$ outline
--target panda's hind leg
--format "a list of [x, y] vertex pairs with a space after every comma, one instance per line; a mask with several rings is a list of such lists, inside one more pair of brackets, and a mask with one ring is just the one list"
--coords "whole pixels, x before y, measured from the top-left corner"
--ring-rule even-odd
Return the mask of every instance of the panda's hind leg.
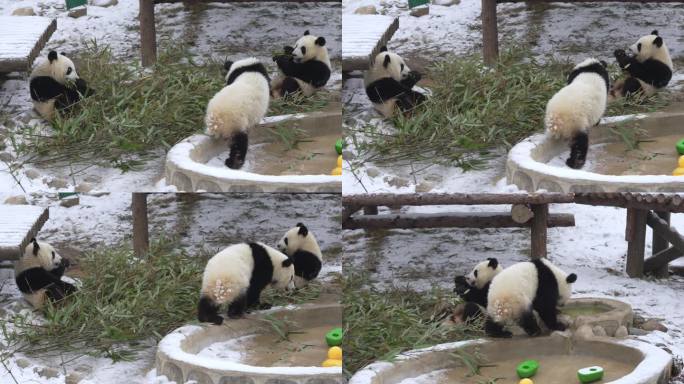
[[523, 313], [521, 318], [519, 324], [525, 331], [529, 336], [536, 336], [540, 334], [541, 330], [534, 315], [533, 311], [530, 310]]
[[491, 317], [487, 316], [485, 323], [485, 330], [486, 334], [492, 337], [504, 338], [508, 338], [512, 337], [512, 332], [506, 331], [502, 325], [494, 321]]
[[230, 153], [228, 159], [226, 159], [225, 164], [228, 167], [232, 169], [239, 169], [243, 166], [245, 159], [248, 147], [248, 136], [246, 132], [238, 132], [232, 135], [231, 142]]
[[219, 305], [213, 300], [206, 296], [202, 295], [199, 302], [198, 307], [198, 320], [201, 322], [210, 322], [214, 324], [219, 325], [223, 323], [223, 318], [218, 315]]
[[574, 169], [578, 169], [582, 168], [585, 163], [588, 150], [588, 134], [585, 132], [577, 132], [572, 139], [570, 147], [570, 157], [566, 161], [567, 166]]
[[281, 84], [281, 91], [282, 97], [287, 97], [287, 96], [296, 94], [301, 91], [299, 84], [293, 77], [285, 77]]
[[558, 321], [558, 316], [557, 318], [558, 311], [555, 306], [552, 305], [547, 308], [538, 308], [537, 311], [540, 317], [548, 329], [553, 330], [563, 331], [567, 328], [563, 323]]

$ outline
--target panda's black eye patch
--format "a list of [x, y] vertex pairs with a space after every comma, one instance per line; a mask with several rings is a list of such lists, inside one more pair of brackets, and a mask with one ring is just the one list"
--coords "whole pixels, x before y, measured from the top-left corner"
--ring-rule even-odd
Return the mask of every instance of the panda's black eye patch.
[[478, 276], [478, 272], [476, 269], [474, 272], [474, 276], [477, 277]]
[[52, 251], [52, 258], [54, 261], [55, 257], [56, 256], [54, 251]]
[[72, 70], [72, 69], [70, 66], [67, 70], [66, 74], [68, 75], [71, 74]]
[[637, 46], [637, 50], [640, 51], [641, 51], [642, 44], [640, 43], [638, 43]]
[[288, 245], [288, 238], [285, 238], [284, 241], [285, 244]]
[[402, 63], [400, 67], [402, 71], [404, 70], [404, 66], [406, 66]]
[[302, 47], [301, 50], [302, 54], [306, 54], [306, 47]]

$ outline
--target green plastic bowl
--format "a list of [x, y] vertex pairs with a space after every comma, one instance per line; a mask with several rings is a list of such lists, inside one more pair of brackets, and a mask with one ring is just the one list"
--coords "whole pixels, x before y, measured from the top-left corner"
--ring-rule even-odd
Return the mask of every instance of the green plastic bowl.
[[582, 384], [589, 383], [597, 381], [602, 379], [604, 374], [603, 368], [599, 366], [588, 367], [579, 369], [577, 373], [578, 378]]
[[335, 144], [335, 149], [338, 155], [341, 155], [344, 144], [343, 140], [338, 138]]
[[334, 328], [326, 334], [325, 338], [327, 343], [329, 347], [338, 346], [342, 344], [343, 333], [342, 328]]
[[519, 378], [528, 378], [532, 377], [536, 374], [539, 367], [539, 362], [535, 360], [525, 360], [517, 366], [516, 370]]
[[676, 149], [679, 155], [684, 155], [684, 138], [676, 143]]

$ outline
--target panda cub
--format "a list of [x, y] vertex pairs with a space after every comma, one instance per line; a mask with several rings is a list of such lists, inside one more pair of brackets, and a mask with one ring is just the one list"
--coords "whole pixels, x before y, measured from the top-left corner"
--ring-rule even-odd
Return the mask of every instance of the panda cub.
[[490, 258], [477, 264], [467, 276], [457, 276], [455, 279], [455, 286], [454, 291], [463, 299], [464, 303], [457, 307], [453, 319], [457, 322], [463, 322], [479, 316], [483, 313], [482, 308], [487, 308], [487, 297], [491, 282], [503, 269], [496, 258]]
[[243, 166], [248, 148], [248, 131], [259, 123], [266, 113], [269, 105], [269, 78], [265, 68], [256, 58], [246, 58], [234, 62], [228, 61], [223, 65], [228, 72], [226, 76], [226, 86], [209, 101], [205, 119], [207, 134], [216, 137], [228, 139], [231, 143], [229, 156], [225, 161], [225, 165], [232, 169], [238, 169]]
[[557, 320], [558, 308], [564, 305], [571, 296], [571, 285], [576, 281], [577, 277], [575, 273], [567, 274], [544, 258], [528, 262], [517, 263], [505, 269], [496, 275], [492, 281], [489, 290], [487, 300], [487, 319], [485, 325], [485, 330], [488, 335], [496, 337], [510, 337], [511, 333], [505, 330], [504, 326], [512, 323], [519, 324], [529, 336], [539, 335], [541, 331], [534, 314], [535, 310], [548, 329], [553, 330], [565, 330], [565, 326]]
[[250, 308], [257, 307], [265, 310], [269, 305], [260, 305], [260, 294], [269, 285], [276, 289], [288, 289], [293, 285], [294, 271], [293, 261], [286, 255], [271, 247], [259, 242], [237, 244], [230, 246], [213, 256], [208, 262], [204, 271], [198, 308], [198, 321], [203, 322], [209, 322], [219, 325], [223, 323], [223, 319], [218, 313], [220, 305], [228, 303], [227, 315], [231, 318], [239, 317]]
[[88, 97], [94, 93], [87, 85], [86, 81], [80, 78], [77, 73], [73, 62], [67, 57], [54, 51], [50, 51], [46, 60], [41, 61], [32, 71], [29, 78], [30, 82], [30, 94], [36, 111], [46, 120], [52, 120], [55, 116], [55, 112], [69, 109], [83, 97]]
[[372, 62], [364, 78], [366, 93], [376, 110], [386, 118], [392, 117], [397, 107], [403, 114], [408, 114], [427, 99], [425, 95], [412, 89], [422, 77], [419, 73], [411, 70], [399, 55], [387, 51], [387, 47], [383, 46]]
[[569, 139], [571, 152], [565, 164], [572, 168], [577, 169], [582, 168], [586, 160], [588, 148], [588, 128], [598, 124], [605, 111], [609, 86], [609, 78], [605, 62], [591, 58], [585, 60], [574, 67], [567, 80], [567, 85], [557, 92], [547, 103], [544, 122], [547, 133], [558, 139]]
[[274, 98], [284, 97], [293, 94], [300, 93], [306, 96], [310, 96], [318, 90], [326, 85], [331, 75], [331, 67], [325, 37], [311, 35], [308, 30], [298, 39], [293, 47], [288, 46], [284, 47], [285, 54], [276, 56], [273, 59], [282, 74], [271, 83], [272, 94]]
[[65, 270], [69, 266], [69, 262], [66, 258], [62, 258], [49, 243], [40, 242], [33, 238], [20, 259], [14, 264], [15, 281], [24, 298], [36, 309], [41, 309], [48, 299], [56, 303], [77, 290], [73, 285], [61, 280]]
[[322, 267], [322, 253], [315, 237], [311, 231], [302, 223], [297, 223], [295, 227], [288, 230], [278, 243], [277, 246], [279, 250], [287, 255], [293, 260], [295, 273], [294, 281], [295, 287], [300, 288], [306, 286], [309, 282], [317, 277]]
[[673, 65], [668, 48], [661, 36], [658, 35], [658, 30], [653, 30], [650, 35], [643, 36], [629, 48], [631, 56], [621, 49], [615, 50], [614, 54], [621, 69], [629, 75], [625, 78], [616, 82], [611, 91], [611, 96], [617, 98], [641, 92], [649, 97], [657, 90], [663, 88], [668, 84], [672, 77]]

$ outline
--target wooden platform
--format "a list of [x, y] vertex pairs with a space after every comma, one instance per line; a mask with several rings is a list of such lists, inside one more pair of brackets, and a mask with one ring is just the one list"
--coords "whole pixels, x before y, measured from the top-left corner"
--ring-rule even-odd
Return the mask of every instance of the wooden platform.
[[14, 260], [20, 257], [32, 238], [36, 237], [38, 232], [42, 227], [49, 217], [49, 212], [47, 208], [25, 205], [4, 205], [0, 204], [0, 260]]
[[36, 16], [0, 16], [0, 73], [30, 71], [33, 62], [56, 29], [56, 20], [48, 18]]
[[342, 18], [342, 67], [343, 71], [347, 72], [355, 70], [365, 70], [369, 68], [369, 64], [372, 58], [376, 56], [382, 46], [386, 45], [390, 39], [399, 27], [399, 19], [393, 17], [381, 15], [348, 15], [344, 14]]

